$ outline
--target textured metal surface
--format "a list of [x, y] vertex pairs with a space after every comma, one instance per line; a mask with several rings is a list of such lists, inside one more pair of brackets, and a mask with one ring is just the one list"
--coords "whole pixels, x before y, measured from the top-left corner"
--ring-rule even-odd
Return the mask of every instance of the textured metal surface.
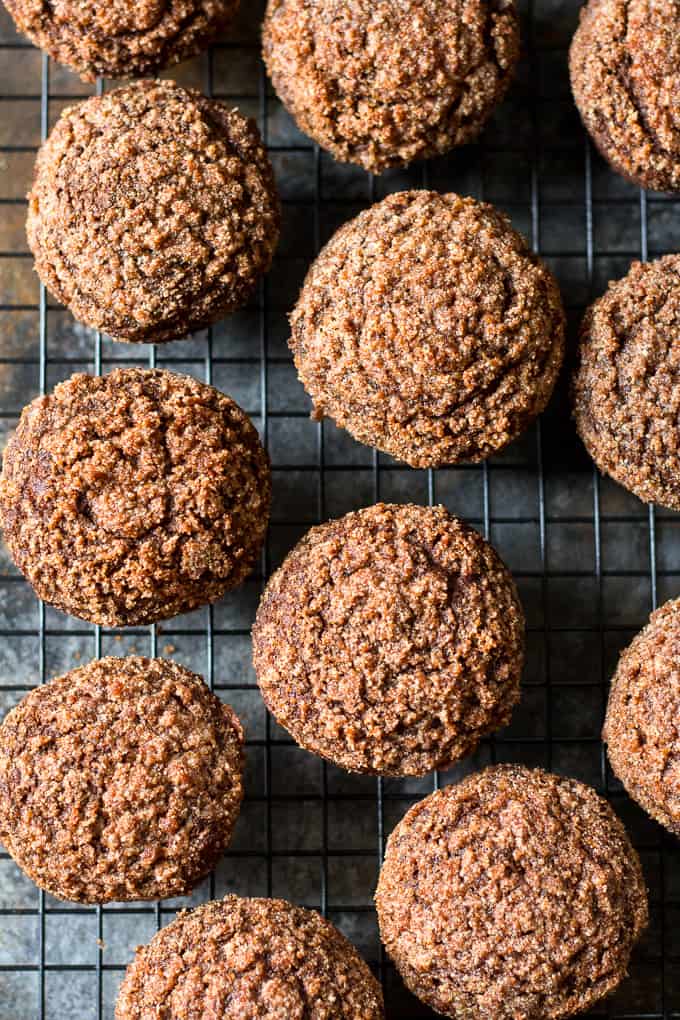
[[[0, 549], [0, 713], [32, 686], [98, 654], [155, 653], [169, 655], [199, 671], [244, 720], [248, 735], [247, 798], [232, 847], [216, 871], [191, 897], [193, 903], [227, 892], [284, 896], [325, 911], [375, 965], [385, 982], [388, 1018], [433, 1016], [408, 995], [381, 952], [371, 902], [385, 836], [414, 799], [492, 760], [519, 760], [576, 776], [609, 794], [642, 854], [652, 902], [652, 923], [620, 991], [594, 1015], [665, 1020], [680, 1018], [680, 846], [625, 797], [608, 770], [599, 737], [608, 680], [617, 656], [657, 603], [680, 593], [680, 516], [648, 508], [596, 473], [575, 437], [562, 384], [542, 423], [488, 464], [429, 473], [409, 470], [360, 446], [330, 424], [314, 425], [286, 347], [286, 318], [310, 258], [340, 223], [386, 191], [425, 186], [481, 196], [503, 207], [557, 272], [574, 327], [585, 303], [635, 259], [680, 249], [680, 202], [639, 192], [616, 176], [591, 152], [570, 99], [565, 52], [578, 15], [576, 0], [538, 0], [523, 12], [525, 56], [517, 84], [485, 133], [481, 146], [374, 180], [358, 170], [336, 164], [299, 134], [269, 89], [259, 59], [260, 0], [246, 4], [229, 41], [168, 75], [225, 99], [257, 118], [271, 151], [284, 206], [284, 232], [274, 267], [251, 306], [203, 335], [156, 349], [115, 344], [74, 323], [69, 314], [52, 305], [35, 278], [24, 235], [25, 203], [35, 149], [64, 105], [103, 86], [87, 86], [24, 43], [0, 7], [0, 425], [3, 443], [27, 400], [76, 371], [105, 372], [114, 364], [159, 364], [210, 381], [234, 397], [253, 417], [269, 447], [274, 469], [273, 521], [261, 573], [218, 605], [148, 630], [102, 631], [41, 606]], [[491, 538], [517, 577], [529, 622], [529, 650], [522, 701], [510, 726], [457, 769], [426, 780], [382, 781], [344, 774], [295, 747], [267, 715], [254, 685], [248, 634], [263, 579], [310, 524], [376, 500], [441, 501]], [[0, 1020], [89, 1020], [112, 1016], [117, 986], [137, 943], [144, 942], [187, 901], [80, 908], [40, 894], [4, 853], [0, 855]]]

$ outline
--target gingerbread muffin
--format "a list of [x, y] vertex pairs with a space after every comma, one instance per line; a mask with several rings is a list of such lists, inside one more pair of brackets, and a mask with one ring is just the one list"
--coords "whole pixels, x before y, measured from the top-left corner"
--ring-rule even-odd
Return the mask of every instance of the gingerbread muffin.
[[261, 600], [253, 631], [254, 664], [262, 694], [271, 712], [300, 745], [350, 771], [396, 776], [424, 774], [434, 768], [445, 768], [474, 749], [481, 737], [507, 724], [518, 698], [524, 648], [524, 617], [512, 578], [493, 549], [476, 532], [441, 508], [379, 504], [311, 529], [271, 579]]
[[680, 104], [677, 99], [680, 88], [680, 2], [676, 0], [592, 0], [581, 10], [581, 19], [570, 48], [570, 70], [573, 93], [583, 121], [599, 151], [617, 172], [643, 187], [664, 191], [680, 191]]
[[419, 468], [482, 460], [515, 439], [547, 405], [562, 363], [564, 344], [564, 316], [556, 280], [511, 226], [509, 220], [492, 206], [452, 194], [411, 191], [391, 195], [343, 226], [328, 243], [310, 269], [291, 319], [291, 347], [300, 379], [312, 398], [317, 416], [328, 415], [359, 440]]
[[229, 397], [198, 381], [162, 370], [120, 369], [102, 378], [78, 373], [26, 407], [5, 451], [0, 488], [0, 519], [11, 555], [40, 598], [73, 615], [108, 627], [150, 624], [214, 601], [243, 581], [252, 569], [266, 534], [271, 490], [268, 458], [251, 421]]
[[678, 668], [680, 657], [680, 599], [668, 602], [651, 615], [650, 622], [622, 653], [612, 682], [603, 734], [612, 768], [630, 795], [651, 816], [676, 835], [680, 836], [680, 675]]
[[229, 1020], [371, 1020], [383, 1020], [382, 991], [367, 965], [339, 931], [315, 912], [276, 899], [244, 899], [230, 895], [223, 900], [210, 902], [188, 912], [183, 912], [137, 953], [123, 980], [115, 1010], [116, 1020], [144, 1020], [155, 1015], [186, 1020], [203, 1020], [209, 1016]]
[[461, 1020], [557, 1020], [589, 1009], [624, 978], [631, 950], [648, 920], [647, 897], [639, 861], [622, 825], [606, 801], [582, 783], [518, 765], [495, 766], [433, 794], [411, 808], [389, 838], [376, 896], [381, 937], [409, 989], [437, 1012]]
[[66, 108], [38, 154], [29, 201], [27, 235], [40, 279], [57, 299], [69, 307], [76, 319], [124, 342], [160, 342], [181, 338], [212, 323], [245, 303], [262, 273], [268, 270], [279, 233], [279, 209], [272, 169], [254, 123], [223, 104], [166, 81], [143, 81]]
[[269, 0], [264, 26], [264, 58], [277, 93], [302, 130], [341, 161], [356, 163], [374, 173], [421, 158], [432, 157], [474, 140], [509, 86], [519, 54], [519, 22], [514, 0], [313, 0]]
[[680, 404], [680, 364], [676, 339], [680, 330], [680, 255], [669, 255], [647, 264], [633, 263], [627, 276], [609, 286], [608, 291], [588, 309], [581, 327], [578, 368], [573, 383], [574, 414], [578, 433], [599, 468], [641, 499], [680, 511], [680, 431], [677, 424]]
[[61, 0], [57, 3], [47, 3], [40, 0], [6, 0], [6, 6], [20, 31], [55, 60], [71, 67], [86, 81], [93, 81], [97, 75], [116, 78], [154, 75], [163, 68], [189, 58], [200, 52], [228, 25], [238, 8], [240, 0], [144, 0], [140, 3], [124, 0], [104, 4], [88, 0]]
[[85, 903], [156, 899], [184, 895], [213, 868], [229, 842], [242, 800], [243, 732], [235, 713], [208, 690], [201, 678], [169, 660], [138, 658], [107, 658], [92, 662], [29, 692], [0, 725], [0, 838], [14, 859], [36, 884], [57, 898]]

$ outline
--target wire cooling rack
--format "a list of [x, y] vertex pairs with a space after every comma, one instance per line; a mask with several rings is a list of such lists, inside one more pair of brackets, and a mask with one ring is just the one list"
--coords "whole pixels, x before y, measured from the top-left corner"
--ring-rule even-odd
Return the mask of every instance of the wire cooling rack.
[[[257, 119], [270, 149], [284, 205], [284, 231], [274, 267], [249, 308], [188, 341], [147, 348], [116, 344], [74, 323], [70, 315], [52, 304], [34, 274], [23, 231], [25, 202], [35, 150], [64, 105], [113, 83], [88, 87], [16, 36], [8, 16], [0, 13], [0, 420], [3, 444], [25, 403], [75, 371], [106, 372], [115, 364], [157, 364], [210, 381], [234, 397], [253, 417], [272, 456], [274, 483], [272, 526], [260, 573], [217, 605], [153, 628], [118, 632], [87, 626], [38, 603], [4, 551], [0, 552], [0, 711], [4, 713], [32, 686], [100, 654], [151, 653], [175, 657], [198, 672], [242, 716], [248, 735], [247, 795], [234, 843], [211, 878], [188, 900], [85, 908], [59, 902], [38, 891], [0, 852], [0, 1020], [95, 1020], [112, 1016], [117, 986], [137, 944], [147, 941], [182, 906], [228, 892], [282, 896], [323, 911], [355, 942], [383, 979], [389, 1019], [434, 1016], [407, 993], [380, 948], [372, 900], [385, 838], [412, 801], [494, 759], [539, 764], [590, 782], [611, 798], [641, 853], [651, 897], [652, 925], [632, 960], [630, 978], [593, 1016], [654, 1020], [680, 1019], [680, 845], [630, 802], [610, 773], [599, 737], [608, 683], [617, 655], [656, 604], [680, 592], [680, 517], [645, 506], [596, 473], [575, 437], [562, 383], [550, 409], [526, 436], [486, 464], [432, 472], [412, 471], [353, 442], [330, 423], [314, 424], [288, 354], [286, 317], [310, 259], [339, 224], [388, 191], [423, 186], [472, 194], [501, 206], [558, 274], [573, 328], [585, 304], [635, 259], [680, 249], [680, 202], [638, 192], [613, 174], [592, 152], [570, 99], [565, 53], [578, 17], [576, 0], [536, 0], [522, 11], [525, 54], [518, 81], [477, 147], [376, 179], [334, 162], [297, 131], [268, 87], [259, 56], [260, 0], [243, 11], [228, 41], [168, 75], [238, 106]], [[248, 635], [263, 580], [310, 524], [377, 501], [442, 502], [490, 537], [516, 576], [528, 618], [528, 654], [523, 697], [511, 725], [458, 768], [423, 780], [382, 780], [346, 775], [294, 746], [266, 713], [254, 684]]]

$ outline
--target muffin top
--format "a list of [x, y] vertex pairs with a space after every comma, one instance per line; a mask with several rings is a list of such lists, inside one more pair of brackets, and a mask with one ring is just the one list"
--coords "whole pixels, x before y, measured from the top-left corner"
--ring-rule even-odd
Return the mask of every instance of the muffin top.
[[507, 723], [519, 695], [519, 681], [523, 662], [524, 618], [512, 578], [492, 548], [475, 532], [443, 509], [379, 504], [312, 529], [294, 549], [270, 581], [263, 596], [253, 631], [253, 657], [260, 687], [268, 707], [299, 744], [349, 770], [388, 775], [421, 775], [434, 768], [444, 768], [474, 749], [481, 737]]
[[0, 725], [0, 838], [20, 867], [42, 888], [58, 898], [86, 903], [163, 898], [187, 894], [212, 868], [230, 840], [242, 798], [243, 732], [234, 712], [211, 693], [199, 676], [168, 660], [137, 658], [107, 658], [92, 662], [29, 692]]
[[7, 0], [6, 6], [21, 31], [55, 60], [70, 66], [86, 81], [92, 81], [98, 75], [115, 78], [153, 75], [159, 70], [195, 55], [229, 23], [239, 6], [239, 0], [140, 0], [111, 0], [105, 4], [87, 0], [58, 0], [49, 4], [28, 0]]
[[317, 415], [328, 415], [359, 440], [419, 468], [483, 459], [516, 438], [548, 403], [562, 361], [564, 342], [564, 318], [557, 284], [548, 269], [535, 257], [504, 215], [489, 205], [452, 194], [414, 191], [393, 194], [343, 226], [324, 248], [309, 271], [291, 321], [291, 346], [300, 378], [313, 400]]
[[24, 411], [5, 451], [0, 489], [0, 514], [5, 540], [15, 562], [42, 599], [77, 617], [108, 626], [148, 624], [213, 601], [244, 580], [251, 570], [266, 533], [270, 495], [269, 462], [252, 422], [232, 400], [210, 386], [164, 370], [121, 369], [101, 378], [78, 374], [57, 385], [51, 395], [36, 398]]
[[680, 600], [671, 600], [651, 615], [649, 624], [622, 653], [612, 682], [603, 737], [607, 743], [608, 757], [615, 773], [631, 796], [654, 818], [672, 832], [680, 836], [680, 675], [678, 668], [680, 657]]
[[158, 1015], [198, 1020], [211, 1016], [232, 1020], [383, 1020], [381, 987], [351, 944], [332, 925], [317, 913], [274, 899], [244, 899], [229, 895], [222, 901], [209, 902], [189, 912], [184, 912], [154, 937], [148, 945], [139, 949], [125, 976], [116, 1005], [115, 1020], [141, 1020]]
[[573, 384], [574, 412], [578, 432], [598, 467], [641, 499], [680, 510], [680, 432], [677, 425], [680, 406], [680, 353], [676, 340], [680, 326], [680, 255], [669, 255], [649, 263], [633, 263], [626, 277], [610, 284], [608, 291], [588, 309], [581, 326], [578, 367]]
[[269, 0], [264, 26], [264, 58], [277, 93], [302, 129], [341, 161], [356, 163], [373, 173], [441, 153], [474, 139], [508, 88], [519, 53], [519, 23], [514, 0], [276, 0]]
[[27, 235], [41, 281], [81, 322], [110, 334], [114, 339], [135, 342], [159, 342], [180, 338], [211, 323], [245, 303], [258, 277], [267, 270], [279, 235], [279, 208], [271, 166], [254, 123], [222, 104], [166, 81], [143, 81], [87, 100], [64, 111], [38, 154], [29, 201]]
[[647, 899], [639, 862], [622, 825], [606, 801], [584, 784], [517, 765], [492, 766], [428, 797], [409, 810], [390, 837], [376, 895], [381, 936], [409, 988], [439, 1013], [471, 1020], [494, 1017], [500, 1020], [551, 1020], [584, 1011], [614, 987], [625, 974], [631, 947], [647, 924]]
[[602, 154], [619, 173], [646, 188], [673, 191], [680, 190], [680, 104], [677, 97], [680, 87], [680, 0], [591, 0], [581, 12], [581, 20], [570, 49], [571, 81], [575, 99], [585, 125]]

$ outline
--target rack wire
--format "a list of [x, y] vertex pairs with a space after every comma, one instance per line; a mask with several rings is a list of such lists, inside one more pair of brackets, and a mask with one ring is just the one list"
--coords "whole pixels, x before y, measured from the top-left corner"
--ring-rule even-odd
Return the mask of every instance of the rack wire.
[[[231, 394], [252, 415], [272, 456], [275, 494], [270, 536], [257, 575], [217, 605], [160, 626], [114, 632], [69, 619], [37, 602], [4, 551], [0, 554], [0, 711], [5, 711], [31, 687], [96, 655], [141, 652], [174, 656], [199, 672], [244, 718], [248, 736], [247, 796], [234, 844], [218, 868], [188, 901], [192, 904], [226, 892], [283, 896], [319, 909], [343, 929], [377, 969], [385, 989], [388, 1018], [434, 1016], [406, 993], [379, 943], [371, 899], [387, 835], [412, 801], [492, 760], [516, 760], [543, 765], [594, 784], [613, 801], [640, 851], [650, 891], [653, 923], [632, 961], [630, 979], [591, 1015], [628, 1020], [680, 1020], [680, 845], [629, 801], [609, 771], [599, 734], [610, 674], [619, 651], [644, 622], [651, 608], [680, 591], [680, 517], [645, 506], [596, 473], [575, 437], [562, 384], [550, 410], [524, 438], [485, 464], [435, 472], [415, 472], [358, 445], [329, 423], [312, 423], [286, 348], [286, 316], [306, 266], [338, 224], [390, 190], [421, 186], [473, 194], [502, 206], [558, 274], [573, 326], [587, 301], [627, 269], [628, 261], [680, 249], [680, 203], [636, 191], [615, 177], [591, 150], [567, 95], [566, 48], [577, 19], [577, 0], [529, 0], [524, 12], [525, 55], [518, 83], [477, 147], [376, 179], [335, 163], [296, 131], [270, 90], [258, 55], [262, 0], [243, 12], [228, 42], [169, 74], [256, 116], [272, 156], [284, 201], [284, 236], [275, 264], [249, 309], [189, 341], [152, 348], [131, 348], [74, 325], [33, 277], [22, 224], [33, 154], [63, 104], [111, 86], [100, 81], [91, 90], [15, 35], [7, 15], [0, 15], [0, 426], [5, 439], [24, 404], [76, 370], [103, 373], [115, 364], [156, 364], [195, 375]], [[377, 500], [441, 502], [473, 524], [497, 546], [516, 576], [528, 617], [528, 656], [523, 699], [510, 726], [456, 769], [424, 780], [380, 780], [346, 775], [292, 745], [262, 707], [249, 663], [248, 632], [261, 586], [293, 542], [312, 524]], [[112, 1017], [117, 985], [137, 943], [147, 941], [187, 900], [85, 907], [54, 901], [23, 878], [6, 853], [0, 853], [0, 1020], [96, 1020]]]

